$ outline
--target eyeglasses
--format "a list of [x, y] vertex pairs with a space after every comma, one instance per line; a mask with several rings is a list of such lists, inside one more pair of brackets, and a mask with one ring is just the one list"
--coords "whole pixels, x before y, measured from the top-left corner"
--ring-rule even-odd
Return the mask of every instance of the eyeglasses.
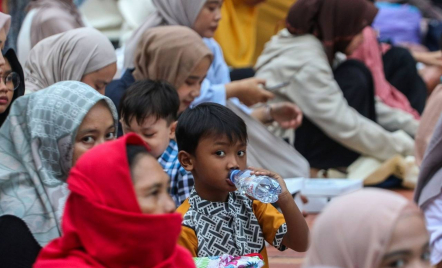
[[20, 78], [18, 74], [14, 72], [9, 73], [9, 74], [2, 77], [1, 76], [1, 80], [6, 86], [9, 90], [14, 91], [19, 87], [21, 80], [20, 82]]

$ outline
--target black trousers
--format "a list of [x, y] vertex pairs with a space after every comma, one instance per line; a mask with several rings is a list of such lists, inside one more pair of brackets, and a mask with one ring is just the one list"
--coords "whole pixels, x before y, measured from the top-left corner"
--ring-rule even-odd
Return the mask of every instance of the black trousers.
[[17, 268], [31, 268], [33, 265], [41, 249], [41, 247], [35, 239], [24, 221], [17, 217], [10, 215], [5, 215], [0, 217], [0, 267]]
[[[302, 126], [296, 130], [295, 147], [309, 162], [312, 168], [326, 169], [331, 168], [347, 167], [357, 159], [360, 154], [349, 149], [340, 144], [329, 137], [307, 117], [305, 117]], [[363, 116], [375, 122], [376, 119], [373, 79], [370, 71], [362, 62], [355, 60], [347, 60], [338, 67], [334, 72], [334, 76], [342, 91], [345, 98], [350, 106]]]
[[421, 115], [425, 107], [427, 96], [427, 88], [425, 83], [418, 73], [415, 60], [407, 49], [399, 47], [392, 47], [383, 57], [384, 69], [385, 75], [387, 80], [407, 97], [412, 107]]

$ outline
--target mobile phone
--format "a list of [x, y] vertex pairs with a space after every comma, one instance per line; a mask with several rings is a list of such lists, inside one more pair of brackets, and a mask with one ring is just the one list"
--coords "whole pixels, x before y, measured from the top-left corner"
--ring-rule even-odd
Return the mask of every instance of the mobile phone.
[[265, 89], [269, 91], [274, 91], [281, 88], [288, 86], [291, 83], [289, 82], [284, 82], [271, 86], [264, 86], [264, 90]]

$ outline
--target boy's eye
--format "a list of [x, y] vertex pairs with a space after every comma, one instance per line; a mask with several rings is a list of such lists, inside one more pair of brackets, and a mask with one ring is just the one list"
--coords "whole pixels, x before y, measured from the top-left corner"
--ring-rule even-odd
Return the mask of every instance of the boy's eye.
[[218, 151], [217, 150], [216, 155], [221, 156], [225, 156], [225, 152], [223, 151]]
[[152, 138], [155, 134], [156, 133], [147, 133], [143, 134], [143, 135], [148, 138]]
[[245, 156], [245, 151], [238, 151], [238, 156], [242, 157]]

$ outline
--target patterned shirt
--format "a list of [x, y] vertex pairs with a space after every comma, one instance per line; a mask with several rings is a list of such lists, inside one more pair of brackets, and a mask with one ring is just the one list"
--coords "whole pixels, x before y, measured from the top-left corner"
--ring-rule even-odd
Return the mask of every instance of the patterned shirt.
[[242, 256], [253, 253], [259, 253], [264, 257], [264, 261], [268, 264], [265, 241], [282, 251], [286, 249], [282, 242], [283, 238], [287, 231], [287, 226], [283, 215], [276, 210], [271, 204], [265, 204], [258, 201], [254, 201], [236, 191], [229, 194], [228, 202], [212, 202], [201, 199], [194, 188], [189, 198], [176, 210], [183, 215], [183, 228], [179, 240], [179, 244], [188, 249], [194, 257], [202, 257], [219, 256], [225, 254], [236, 256]]
[[184, 169], [181, 165], [178, 159], [178, 149], [177, 144], [175, 140], [171, 140], [169, 146], [163, 154], [158, 160], [165, 172], [169, 175], [170, 179], [170, 189], [169, 191], [172, 197], [175, 202], [177, 207], [181, 205], [189, 196], [194, 184], [194, 179], [192, 174]]

